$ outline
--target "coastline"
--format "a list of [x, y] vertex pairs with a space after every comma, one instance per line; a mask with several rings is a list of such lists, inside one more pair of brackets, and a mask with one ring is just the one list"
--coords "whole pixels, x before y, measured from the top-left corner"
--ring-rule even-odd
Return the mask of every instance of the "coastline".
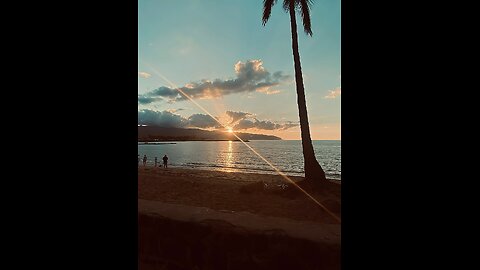
[[[261, 176], [264, 175], [280, 175], [276, 171], [272, 170], [257, 169], [249, 168], [241, 168], [231, 167], [217, 166], [185, 165], [169, 165], [169, 168], [183, 170], [183, 169], [188, 170], [208, 171], [219, 172], [231, 173], [246, 174], [257, 174]], [[293, 180], [299, 181], [305, 178], [298, 172], [292, 171], [282, 171], [283, 174], [289, 177]], [[327, 174], [327, 180], [336, 183], [341, 184], [341, 179], [332, 178], [331, 176], [329, 179]], [[155, 168], [152, 161], [148, 161], [146, 168]], [[138, 168], [144, 168], [144, 165], [139, 165]], [[256, 180], [252, 178], [252, 182]], [[161, 164], [159, 162], [159, 169]]]

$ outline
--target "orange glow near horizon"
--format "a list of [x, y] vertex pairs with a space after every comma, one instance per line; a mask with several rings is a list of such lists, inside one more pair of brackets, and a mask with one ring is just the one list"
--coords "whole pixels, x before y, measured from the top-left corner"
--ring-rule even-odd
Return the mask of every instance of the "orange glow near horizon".
[[[306, 191], [296, 184], [296, 183], [260, 154], [248, 144], [241, 139], [232, 129], [231, 134], [232, 134], [255, 154], [272, 168], [284, 179], [289, 183], [290, 183], [297, 188], [313, 201], [325, 211], [338, 222], [341, 223], [341, 219], [338, 217], [322, 204], [312, 196]], [[194, 104], [217, 122], [224, 128], [229, 129], [225, 124], [221, 122], [209, 112], [178, 87], [150, 65], [142, 61], [142, 62], [151, 68], [154, 73], [168, 83], [171, 87], [175, 89], [189, 100]]]
[[[318, 124], [316, 125], [310, 125], [311, 140], [341, 140], [341, 124], [330, 124], [326, 125]], [[285, 130], [268, 131], [262, 130], [248, 130], [245, 132], [258, 133], [268, 135], [272, 135], [277, 136], [285, 140], [301, 140], [301, 134], [300, 127], [295, 127]]]
[[[311, 139], [314, 140], [341, 140], [341, 127], [339, 124], [323, 125], [310, 125]], [[254, 129], [236, 130], [236, 132], [248, 133], [266, 135], [271, 135], [279, 137], [284, 140], [301, 140], [301, 134], [300, 127], [295, 127], [285, 130], [266, 130]]]

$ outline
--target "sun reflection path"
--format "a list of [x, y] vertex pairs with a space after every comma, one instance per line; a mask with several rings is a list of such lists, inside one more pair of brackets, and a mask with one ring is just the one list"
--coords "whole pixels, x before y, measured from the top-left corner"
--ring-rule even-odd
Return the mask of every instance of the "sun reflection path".
[[233, 143], [232, 141], [228, 141], [228, 152], [226, 153], [225, 160], [225, 164], [228, 172], [232, 172], [234, 171], [230, 168], [233, 168]]
[[[244, 141], [232, 130], [230, 133], [232, 134], [240, 141], [265, 162], [271, 167], [281, 176], [288, 182], [292, 184], [318, 205], [338, 222], [341, 223], [341, 219], [338, 217], [322, 204], [312, 196], [306, 191], [295, 183], [295, 182], [282, 172], [275, 166]], [[167, 82], [170, 86], [178, 91], [203, 111], [211, 117], [223, 127], [228, 129], [228, 126], [221, 122], [209, 112], [173, 83], [164, 76], [157, 70], [150, 65], [142, 61], [145, 65], [149, 66], [152, 71], [158, 76]]]

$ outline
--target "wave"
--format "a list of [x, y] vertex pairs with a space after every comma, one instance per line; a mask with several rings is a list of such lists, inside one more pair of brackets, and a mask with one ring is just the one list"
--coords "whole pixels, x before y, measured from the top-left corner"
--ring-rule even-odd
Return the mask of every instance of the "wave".
[[[176, 164], [171, 164], [174, 166], [194, 168], [218, 169], [238, 170], [240, 172], [264, 172], [270, 174], [276, 174], [277, 172], [276, 170], [269, 168], [250, 167], [228, 166], [213, 164], [198, 162], [188, 162], [190, 163]], [[304, 176], [304, 170], [279, 170], [284, 174], [292, 176]], [[341, 172], [337, 172], [325, 171], [327, 178], [332, 179], [341, 180]]]

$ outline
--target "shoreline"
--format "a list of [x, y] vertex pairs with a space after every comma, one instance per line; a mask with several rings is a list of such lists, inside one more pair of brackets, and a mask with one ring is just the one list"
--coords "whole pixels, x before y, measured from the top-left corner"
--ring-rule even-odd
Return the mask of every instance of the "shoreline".
[[[260, 169], [256, 170], [254, 169], [244, 169], [225, 167], [205, 167], [199, 166], [197, 167], [189, 166], [167, 165], [170, 166], [166, 169], [192, 170], [207, 171], [227, 173], [249, 174], [262, 175], [272, 175], [281, 176], [275, 171], [268, 171]], [[163, 166], [159, 161], [159, 164], [156, 168], [153, 164], [148, 164], [145, 166], [139, 164], [138, 168], [154, 168], [163, 169], [162, 166]], [[281, 172], [290, 178], [304, 178], [304, 176], [298, 175], [292, 175], [287, 172]], [[334, 182], [340, 184], [342, 180], [333, 178], [327, 178], [328, 181]], [[260, 173], [264, 171], [266, 173]], [[299, 181], [302, 179], [298, 180]]]

